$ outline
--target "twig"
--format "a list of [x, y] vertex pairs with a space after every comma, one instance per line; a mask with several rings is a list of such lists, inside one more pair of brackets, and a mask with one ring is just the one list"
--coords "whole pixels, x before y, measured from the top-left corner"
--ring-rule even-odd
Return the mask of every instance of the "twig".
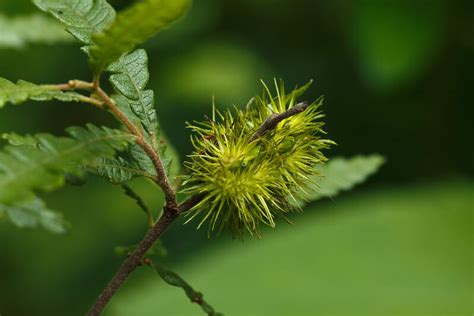
[[103, 109], [103, 102], [100, 101], [93, 98], [84, 96], [80, 96], [79, 99], [82, 102], [90, 104], [95, 106], [99, 108], [99, 109]]
[[205, 194], [198, 194], [200, 195], [196, 195], [192, 196], [183, 202], [179, 204], [178, 209], [178, 210], [180, 214], [189, 210], [202, 201], [205, 196]]
[[188, 210], [201, 201], [204, 195], [196, 195], [178, 205], [178, 213], [165, 208], [164, 212], [153, 227], [149, 231], [137, 247], [123, 263], [111, 281], [100, 295], [99, 297], [88, 313], [89, 316], [99, 316], [115, 293], [132, 272], [141, 264], [141, 260], [148, 250], [172, 222], [182, 213]]
[[[97, 87], [96, 92], [103, 100], [115, 116], [129, 129], [131, 133], [137, 136], [138, 142], [151, 158], [154, 163], [159, 175], [159, 183], [165, 193], [166, 203], [163, 213], [156, 223], [147, 233], [137, 247], [123, 263], [115, 275], [88, 312], [88, 316], [99, 316], [113, 296], [132, 272], [142, 263], [142, 259], [148, 250], [173, 221], [182, 213], [189, 210], [200, 202], [205, 196], [205, 194], [194, 195], [178, 205], [176, 201], [176, 194], [169, 184], [167, 176], [162, 167], [161, 158], [146, 141], [140, 131], [135, 127], [101, 88]], [[251, 137], [252, 141], [263, 135], [267, 131], [273, 129], [283, 120], [304, 111], [310, 104], [306, 102], [303, 102], [282, 113], [270, 116]]]
[[96, 302], [91, 308], [88, 313], [89, 316], [99, 316], [110, 300], [128, 277], [141, 263], [143, 257], [146, 253], [153, 245], [157, 239], [163, 232], [179, 215], [178, 213], [165, 209], [162, 215], [153, 227], [146, 235], [137, 247], [123, 263], [111, 281], [100, 295]]
[[[66, 91], [78, 89], [91, 91], [93, 88], [93, 84], [85, 81], [77, 80], [69, 80], [68, 83], [58, 84], [52, 86], [54, 86], [58, 89], [64, 91]], [[103, 109], [103, 102], [94, 98], [81, 95], [80, 97], [79, 95], [79, 101], [86, 103], [91, 104], [101, 109]]]
[[147, 221], [150, 229], [154, 226], [155, 222], [154, 216], [143, 200], [130, 186], [125, 183], [122, 183], [121, 186], [127, 196], [134, 200], [140, 208], [146, 215], [147, 217]]
[[149, 145], [142, 133], [127, 117], [117, 106], [114, 101], [110, 98], [100, 86], [99, 86], [94, 89], [97, 94], [104, 102], [107, 107], [119, 121], [123, 123], [131, 133], [137, 137], [136, 142], [139, 146], [141, 146], [152, 161], [157, 172], [158, 184], [162, 189], [165, 195], [166, 204], [166, 208], [177, 212], [176, 194], [169, 181], [160, 156], [150, 144]]
[[68, 83], [64, 84], [58, 84], [55, 86], [61, 90], [71, 90], [75, 89], [86, 90], [92, 90], [94, 87], [93, 83], [88, 82], [80, 80], [69, 80]]
[[262, 136], [266, 132], [273, 129], [283, 120], [300, 113], [304, 111], [309, 107], [310, 103], [305, 101], [305, 102], [298, 103], [291, 108], [286, 111], [279, 114], [273, 114], [268, 117], [255, 133], [251, 136], [249, 141], [251, 142]]
[[88, 314], [92, 316], [100, 315], [103, 310], [115, 293], [131, 273], [140, 265], [142, 258], [148, 250], [162, 233], [179, 215], [179, 211], [175, 191], [172, 187], [167, 176], [160, 156], [153, 146], [148, 143], [140, 129], [136, 127], [118, 107], [115, 103], [100, 86], [96, 78], [89, 86], [104, 103], [107, 108], [120, 122], [126, 126], [130, 133], [136, 136], [136, 143], [143, 148], [145, 152], [151, 159], [157, 172], [157, 183], [162, 189], [165, 195], [165, 204], [163, 213], [156, 223], [148, 232], [138, 246], [124, 262], [111, 281], [103, 291], [95, 303], [91, 308]]
[[167, 208], [177, 211], [176, 193], [170, 184], [160, 156], [156, 150], [155, 140], [152, 138], [152, 145], [148, 144], [140, 129], [136, 127], [118, 107], [105, 91], [100, 87], [99, 78], [97, 75], [92, 83], [80, 80], [71, 80], [64, 84], [59, 84], [55, 85], [61, 90], [66, 90], [81, 89], [95, 92], [102, 102], [93, 98], [82, 96], [81, 101], [95, 105], [102, 108], [104, 104], [120, 122], [126, 126], [130, 133], [136, 136], [136, 143], [143, 148], [152, 161], [157, 172], [157, 183], [162, 189], [165, 195], [166, 204]]

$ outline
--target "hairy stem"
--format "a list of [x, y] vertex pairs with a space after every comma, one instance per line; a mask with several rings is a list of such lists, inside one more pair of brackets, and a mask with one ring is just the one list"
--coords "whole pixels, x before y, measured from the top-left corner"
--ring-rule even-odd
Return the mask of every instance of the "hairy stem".
[[[158, 174], [159, 183], [165, 194], [166, 202], [163, 213], [156, 223], [147, 233], [143, 239], [129, 257], [125, 259], [120, 268], [89, 311], [88, 316], [96, 316], [100, 315], [118, 289], [119, 289], [132, 272], [141, 264], [144, 256], [158, 238], [167, 228], [180, 214], [189, 210], [200, 202], [206, 196], [203, 194], [192, 196], [177, 206], [175, 192], [169, 183], [159, 155], [146, 141], [141, 132], [126, 117], [115, 104], [115, 103], [98, 85], [94, 90], [104, 102], [108, 108], [137, 138], [137, 142], [146, 152], [149, 155], [156, 167]], [[278, 123], [285, 119], [302, 112], [309, 106], [309, 103], [303, 102], [282, 113], [273, 115], [268, 118], [251, 137], [251, 141], [255, 140], [266, 132], [276, 127]]]
[[145, 254], [153, 245], [156, 241], [172, 222], [182, 213], [190, 209], [202, 199], [202, 196], [194, 196], [177, 206], [177, 210], [171, 210], [165, 207], [163, 213], [154, 226], [150, 229], [134, 251], [125, 260], [115, 275], [107, 286], [102, 292], [97, 300], [88, 312], [88, 316], [99, 316], [113, 296], [132, 272], [140, 265]]
[[179, 213], [165, 209], [163, 214], [156, 223], [149, 231], [137, 247], [123, 263], [115, 275], [107, 286], [100, 295], [96, 302], [91, 308], [88, 313], [89, 316], [96, 316], [100, 315], [112, 297], [128, 277], [140, 264], [144, 255], [145, 255], [149, 248], [151, 248], [156, 240], [171, 223], [178, 217]]
[[165, 195], [166, 207], [173, 210], [177, 210], [176, 194], [169, 181], [160, 156], [152, 145], [149, 144], [138, 127], [136, 127], [117, 106], [113, 100], [105, 93], [99, 85], [95, 90], [97, 94], [104, 102], [107, 107], [121, 123], [125, 125], [130, 132], [137, 137], [136, 143], [143, 148], [145, 152], [150, 158], [157, 172], [158, 183]]
[[104, 109], [103, 106], [103, 102], [100, 101], [93, 98], [84, 96], [80, 96], [79, 99], [82, 102], [90, 104], [95, 106], [99, 108], [100, 109]]
[[55, 86], [62, 90], [69, 90], [78, 89], [87, 90], [95, 92], [102, 102], [90, 97], [82, 97], [81, 101], [92, 104], [101, 108], [105, 105], [108, 110], [116, 117], [116, 119], [126, 126], [130, 133], [136, 136], [136, 141], [138, 145], [142, 147], [145, 152], [151, 159], [157, 172], [157, 183], [162, 189], [165, 195], [166, 204], [169, 209], [177, 209], [176, 195], [175, 191], [172, 187], [166, 174], [162, 160], [156, 149], [156, 142], [152, 133], [151, 145], [148, 143], [140, 129], [131, 122], [127, 117], [117, 106], [114, 100], [110, 98], [108, 94], [100, 87], [98, 75], [96, 76], [93, 82], [88, 82], [80, 80], [71, 80], [65, 84], [59, 84]]

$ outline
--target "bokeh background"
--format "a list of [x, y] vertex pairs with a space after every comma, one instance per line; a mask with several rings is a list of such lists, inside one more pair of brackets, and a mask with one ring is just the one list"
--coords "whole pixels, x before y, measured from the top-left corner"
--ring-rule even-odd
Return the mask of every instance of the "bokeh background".
[[[474, 314], [473, 271], [473, 94], [474, 6], [472, 1], [433, 0], [429, 1], [379, 0], [330, 1], [308, 0], [197, 0], [185, 18], [144, 45], [149, 54], [151, 78], [150, 84], [157, 96], [156, 105], [163, 130], [182, 158], [192, 151], [184, 121], [200, 120], [210, 109], [212, 95], [220, 108], [244, 105], [251, 96], [261, 91], [260, 79], [284, 78], [289, 89], [315, 79], [307, 99], [325, 94], [326, 131], [339, 145], [329, 152], [329, 156], [381, 153], [388, 160], [379, 173], [357, 189], [333, 199], [310, 204], [302, 214], [292, 217], [295, 225], [280, 224], [275, 230], [265, 229], [262, 240], [233, 241], [227, 235], [208, 240], [206, 230], [196, 231], [193, 226], [176, 223], [163, 239], [169, 254], [160, 262], [185, 277], [217, 310], [229, 315], [470, 315]], [[122, 262], [113, 252], [114, 246], [136, 243], [146, 230], [146, 222], [132, 201], [124, 197], [120, 189], [93, 177], [85, 187], [69, 187], [45, 197], [50, 207], [63, 211], [73, 228], [65, 237], [41, 231], [19, 230], [6, 223], [0, 223], [0, 315], [82, 315]], [[41, 83], [60, 83], [72, 78], [90, 78], [85, 56], [72, 44], [30, 45], [22, 49], [0, 48], [0, 76], [13, 81], [20, 79]], [[167, 286], [152, 272], [144, 268], [136, 272], [111, 303], [106, 315], [202, 315], [200, 308], [190, 303], [180, 289]], [[60, 135], [67, 126], [93, 122], [97, 124], [115, 124], [108, 115], [82, 104], [33, 103], [2, 109], [0, 116], [0, 132], [15, 131], [21, 133], [46, 131]], [[0, 12], [11, 17], [37, 12], [29, 0], [0, 0]], [[163, 198], [148, 183], [135, 181], [133, 185], [154, 209], [159, 208]], [[125, 7], [133, 1], [117, 0], [110, 2], [118, 9]]]

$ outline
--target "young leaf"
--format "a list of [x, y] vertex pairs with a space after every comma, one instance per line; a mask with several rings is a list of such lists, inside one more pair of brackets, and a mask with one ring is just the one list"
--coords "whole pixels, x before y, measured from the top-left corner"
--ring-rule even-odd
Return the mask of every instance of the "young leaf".
[[29, 43], [40, 43], [51, 44], [61, 42], [67, 42], [71, 40], [71, 38], [64, 30], [63, 26], [53, 19], [37, 14], [27, 16], [13, 17], [8, 17], [0, 13], [0, 48], [22, 48]]
[[111, 97], [115, 102], [117, 106], [133, 124], [137, 126], [141, 125], [141, 121], [140, 120], [131, 109], [130, 106], [130, 100], [121, 94], [115, 94], [111, 95]]
[[18, 104], [26, 101], [29, 99], [37, 101], [46, 101], [54, 99], [66, 102], [80, 102], [82, 97], [80, 94], [73, 92], [64, 92], [54, 85], [37, 85], [26, 81], [20, 80], [15, 84], [3, 78], [0, 78], [0, 109], [7, 103]]
[[147, 53], [143, 50], [139, 49], [128, 55], [123, 56], [116, 62], [109, 66], [108, 70], [113, 73], [110, 77], [110, 81], [116, 90], [128, 99], [129, 106], [133, 112], [139, 119], [142, 125], [152, 138], [157, 127], [157, 117], [154, 105], [154, 96], [152, 90], [144, 90], [149, 78]]
[[105, 157], [95, 168], [98, 174], [106, 179], [113, 184], [119, 184], [127, 182], [136, 177], [141, 170], [135, 171], [125, 159], [119, 157], [110, 159]]
[[[38, 190], [45, 191], [50, 191], [63, 185], [65, 181], [65, 172], [78, 173], [78, 165], [85, 164], [92, 164], [105, 157], [113, 157], [116, 150], [123, 150], [133, 140], [132, 136], [121, 131], [88, 125], [87, 128], [75, 127], [68, 128], [67, 132], [71, 137], [58, 137], [47, 134], [28, 136], [23, 145], [12, 145], [21, 143], [20, 136], [15, 136], [13, 141], [0, 151], [0, 203], [8, 205], [23, 200], [30, 200], [35, 196], [34, 192]], [[36, 138], [36, 144], [32, 144], [31, 137]], [[11, 135], [4, 135], [7, 139], [12, 139]]]
[[94, 45], [90, 47], [91, 63], [96, 72], [100, 72], [105, 69], [108, 65], [120, 58], [122, 55], [131, 51], [138, 45], [144, 42], [166, 27], [171, 23], [179, 18], [184, 14], [191, 3], [191, 0], [143, 0], [120, 12], [113, 23], [101, 33], [94, 34], [92, 38]]
[[156, 170], [150, 158], [141, 147], [136, 144], [131, 144], [129, 148], [129, 151], [131, 156], [133, 160], [137, 165], [140, 169], [149, 174], [151, 174], [155, 176], [157, 175]]
[[350, 190], [356, 185], [364, 182], [367, 178], [378, 170], [383, 164], [385, 160], [382, 156], [374, 154], [369, 156], [356, 156], [349, 159], [338, 157], [330, 159], [326, 165], [322, 165], [318, 170], [322, 176], [314, 180], [316, 184], [313, 188], [313, 192], [310, 193], [308, 200], [313, 201], [329, 197], [333, 197], [342, 191]]
[[151, 263], [150, 262], [150, 267], [155, 270], [162, 279], [167, 283], [173, 286], [179, 287], [183, 289], [187, 297], [194, 303], [200, 305], [204, 312], [211, 316], [222, 316], [223, 314], [215, 312], [214, 308], [204, 301], [202, 293], [195, 291], [185, 280], [175, 273], [166, 269], [161, 266]]
[[20, 201], [11, 205], [0, 204], [0, 213], [2, 212], [6, 214], [8, 219], [16, 226], [22, 228], [34, 228], [41, 227], [53, 233], [61, 234], [66, 232], [69, 226], [69, 225], [62, 217], [62, 215], [48, 209], [47, 209], [45, 204], [40, 198], [33, 198], [32, 200]]
[[[156, 170], [151, 160], [141, 147], [135, 144], [131, 144], [128, 149], [129, 158], [125, 159], [121, 157], [115, 158], [106, 158], [99, 162], [89, 165], [93, 172], [94, 172], [101, 176], [113, 184], [122, 184], [139, 177], [144, 177], [156, 182], [157, 176]], [[165, 170], [172, 179], [179, 173], [179, 159], [173, 148], [165, 150], [160, 150], [160, 154], [163, 159]], [[159, 149], [163, 148], [161, 143]]]
[[146, 205], [142, 198], [129, 186], [125, 184], [122, 184], [122, 188], [127, 196], [134, 200], [143, 212], [148, 215], [152, 213], [151, 212], [149, 208]]
[[155, 222], [154, 217], [152, 213], [143, 200], [131, 187], [124, 183], [121, 186], [127, 196], [134, 200], [147, 217], [148, 224], [150, 228], [153, 227], [153, 226]]
[[64, 0], [60, 1], [56, 0], [33, 0], [34, 4], [42, 10], [51, 14], [66, 25], [66, 30], [81, 42], [88, 45], [92, 44], [91, 35], [94, 33], [100, 32], [112, 23], [115, 18], [115, 11], [112, 6], [109, 5], [106, 0]]

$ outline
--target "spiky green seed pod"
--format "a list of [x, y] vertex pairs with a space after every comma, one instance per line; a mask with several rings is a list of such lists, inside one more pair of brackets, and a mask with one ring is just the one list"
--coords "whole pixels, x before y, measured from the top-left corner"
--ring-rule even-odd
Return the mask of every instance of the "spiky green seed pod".
[[243, 236], [244, 231], [260, 236], [259, 226], [261, 222], [274, 228], [276, 217], [286, 218], [286, 213], [298, 210], [297, 201], [308, 186], [310, 179], [318, 174], [317, 166], [328, 160], [320, 150], [328, 148], [334, 142], [322, 138], [323, 116], [319, 109], [322, 104], [322, 98], [317, 99], [302, 112], [284, 119], [261, 135], [257, 132], [269, 117], [289, 110], [296, 106], [297, 98], [309, 87], [310, 83], [286, 95], [282, 82], [280, 86], [275, 82], [277, 96], [273, 96], [266, 85], [262, 96], [253, 98], [244, 110], [227, 111], [223, 113], [213, 110], [212, 119], [189, 126], [196, 133], [190, 138], [196, 150], [185, 164], [189, 172], [184, 181], [185, 193], [193, 195], [202, 195], [203, 199], [188, 212], [189, 221], [200, 216], [199, 228], [208, 221], [209, 231], [229, 229], [234, 235]]

